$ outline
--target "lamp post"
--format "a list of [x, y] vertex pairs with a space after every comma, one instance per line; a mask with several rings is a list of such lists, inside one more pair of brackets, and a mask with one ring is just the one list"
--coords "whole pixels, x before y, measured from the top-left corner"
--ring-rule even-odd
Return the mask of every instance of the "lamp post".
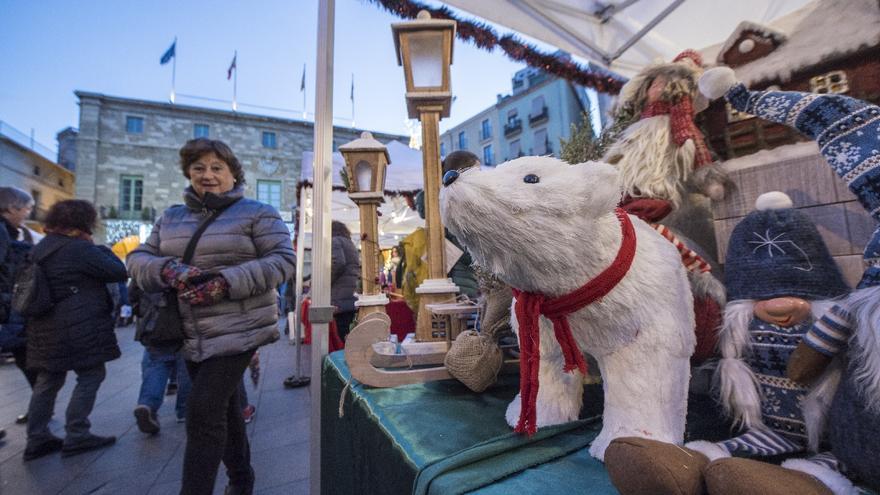
[[429, 276], [415, 291], [420, 295], [417, 319], [416, 339], [420, 341], [442, 340], [450, 338], [444, 318], [435, 318], [426, 305], [451, 301], [460, 290], [448, 277], [445, 262], [444, 230], [439, 213], [439, 190], [441, 178], [441, 170], [439, 156], [439, 122], [442, 117], [448, 117], [451, 103], [451, 90], [450, 69], [456, 22], [451, 20], [432, 19], [427, 11], [421, 11], [416, 20], [392, 24], [392, 28], [399, 66], [404, 66], [407, 108], [410, 118], [418, 118], [422, 125], [422, 144], [424, 175], [424, 194]]
[[359, 206], [361, 231], [361, 269], [362, 293], [357, 295], [355, 306], [359, 308], [358, 319], [375, 312], [384, 312], [384, 306], [390, 301], [381, 291], [376, 281], [379, 271], [378, 258], [379, 254], [378, 221], [377, 211], [378, 205], [384, 202], [385, 172], [390, 160], [386, 147], [372, 137], [371, 133], [363, 132], [360, 138], [340, 146], [339, 150], [345, 159], [349, 198]]

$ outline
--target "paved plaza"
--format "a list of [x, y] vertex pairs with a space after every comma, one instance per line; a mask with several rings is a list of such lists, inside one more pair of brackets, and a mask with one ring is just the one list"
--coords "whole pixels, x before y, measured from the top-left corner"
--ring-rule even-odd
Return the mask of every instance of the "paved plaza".
[[[123, 356], [107, 364], [107, 377], [100, 389], [95, 409], [90, 417], [94, 434], [117, 436], [117, 443], [109, 448], [66, 458], [56, 454], [25, 463], [22, 459], [26, 436], [25, 426], [15, 424], [15, 418], [26, 411], [30, 395], [29, 386], [19, 371], [12, 363], [0, 365], [0, 425], [7, 430], [7, 438], [0, 442], [0, 495], [82, 495], [86, 494], [177, 495], [180, 485], [186, 428], [175, 421], [173, 396], [168, 396], [159, 413], [162, 430], [157, 436], [147, 436], [136, 428], [132, 411], [135, 406], [140, 384], [140, 364], [144, 347], [133, 340], [134, 326], [116, 329]], [[309, 391], [307, 387], [293, 390], [283, 389], [282, 380], [292, 372], [295, 352], [286, 337], [261, 349], [261, 378], [257, 387], [246, 377], [249, 399], [257, 408], [256, 416], [248, 428], [251, 445], [252, 463], [256, 473], [255, 494], [263, 495], [308, 493], [309, 457]], [[65, 387], [60, 392], [51, 426], [55, 434], [62, 436], [64, 412], [76, 375], [69, 373]], [[222, 493], [226, 483], [225, 469], [221, 466], [214, 493]], [[308, 370], [308, 347], [304, 347], [303, 369]]]

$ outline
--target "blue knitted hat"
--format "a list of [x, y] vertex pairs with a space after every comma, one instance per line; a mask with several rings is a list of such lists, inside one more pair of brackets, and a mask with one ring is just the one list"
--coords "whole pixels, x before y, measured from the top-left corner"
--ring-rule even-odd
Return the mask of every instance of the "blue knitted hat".
[[[723, 95], [734, 108], [772, 122], [780, 123], [796, 129], [817, 142], [821, 153], [837, 175], [841, 177], [866, 210], [876, 220], [880, 220], [880, 107], [863, 101], [841, 95], [775, 91], [749, 91], [742, 83], [736, 83], [732, 70], [726, 68], [715, 68], [713, 74], [706, 73], [700, 83], [701, 91], [711, 98]], [[880, 230], [877, 230], [863, 251], [866, 270], [857, 288], [862, 288], [880, 285]]]
[[803, 213], [791, 207], [791, 199], [779, 191], [761, 195], [756, 203], [758, 210], [749, 214], [734, 228], [729, 241], [724, 273], [724, 281], [728, 294], [728, 300], [755, 299], [761, 300], [785, 296], [794, 296], [809, 299], [828, 299], [845, 294], [848, 289], [837, 266], [812, 221]]

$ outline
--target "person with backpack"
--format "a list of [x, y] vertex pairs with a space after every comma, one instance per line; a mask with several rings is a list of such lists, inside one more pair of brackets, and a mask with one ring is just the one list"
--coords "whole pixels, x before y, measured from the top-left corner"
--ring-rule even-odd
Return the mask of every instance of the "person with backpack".
[[183, 352], [192, 383], [186, 414], [186, 442], [181, 493], [188, 495], [212, 494], [221, 459], [226, 467], [229, 480], [225, 493], [229, 495], [252, 494], [254, 485], [254, 473], [250, 460], [250, 449], [243, 417], [239, 385], [255, 351], [261, 346], [279, 340], [276, 287], [293, 275], [295, 259], [289, 230], [273, 206], [244, 197], [245, 179], [243, 167], [231, 149], [221, 141], [199, 138], [187, 142], [179, 151], [181, 172], [190, 182], [184, 193], [185, 204], [173, 206], [163, 212], [145, 243], [128, 255], [127, 262], [133, 280], [146, 292], [172, 291], [178, 308], [176, 316], [182, 324]]
[[[30, 215], [34, 206], [34, 201], [30, 194], [17, 187], [0, 187], [0, 260], [2, 264], [0, 268], [0, 349], [13, 355], [16, 365], [22, 372], [31, 388], [35, 385], [37, 373], [27, 368], [25, 337], [25, 319], [11, 308], [12, 292], [15, 276], [25, 263], [34, 243], [31, 233], [23, 224]], [[25, 424], [28, 415], [22, 414], [15, 421], [19, 424]], [[6, 434], [0, 428], [0, 439]]]
[[[45, 220], [47, 236], [35, 246], [31, 254], [31, 264], [17, 276], [13, 303], [27, 318], [27, 366], [38, 373], [28, 409], [27, 438], [24, 460], [32, 460], [60, 450], [65, 457], [108, 446], [115, 442], [115, 437], [92, 435], [88, 417], [94, 405], [98, 389], [106, 376], [105, 363], [121, 355], [114, 331], [113, 305], [106, 284], [127, 280], [126, 267], [109, 248], [93, 243], [91, 236], [97, 217], [97, 212], [90, 202], [82, 200], [64, 200], [52, 206]], [[53, 413], [57, 394], [64, 384], [68, 371], [74, 371], [78, 377], [66, 410], [65, 436], [63, 440], [50, 433], [48, 425]]]
[[127, 292], [132, 311], [136, 318], [135, 340], [144, 345], [144, 352], [141, 365], [142, 379], [137, 404], [133, 412], [138, 428], [141, 432], [153, 435], [159, 433], [160, 427], [157, 414], [165, 396], [166, 386], [173, 370], [177, 370], [176, 406], [175, 407], [177, 420], [180, 424], [185, 421], [186, 403], [191, 385], [179, 345], [158, 341], [152, 337], [156, 336], [155, 328], [158, 318], [158, 309], [162, 303], [162, 293], [146, 293], [136, 284], [132, 282]]

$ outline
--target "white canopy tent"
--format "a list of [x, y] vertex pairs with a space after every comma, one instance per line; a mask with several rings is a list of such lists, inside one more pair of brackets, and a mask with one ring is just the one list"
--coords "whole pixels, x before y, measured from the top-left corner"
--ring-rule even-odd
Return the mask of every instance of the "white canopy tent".
[[[422, 153], [395, 140], [386, 144], [390, 159], [390, 163], [386, 172], [385, 201], [379, 208], [379, 242], [382, 248], [388, 248], [397, 244], [399, 240], [424, 225], [424, 221], [407, 204], [404, 194], [413, 194], [423, 187]], [[333, 220], [343, 221], [355, 237], [360, 233], [360, 223], [358, 209], [345, 192], [340, 173], [344, 166], [344, 159], [338, 151], [332, 154], [332, 169], [333, 191], [331, 195], [331, 212]], [[297, 233], [302, 236], [306, 246], [311, 245], [312, 231], [311, 205], [313, 188], [311, 181], [314, 174], [314, 153], [306, 150], [302, 155], [301, 178], [298, 185], [300, 193], [299, 204], [305, 206], [300, 211], [304, 213], [303, 229]]]
[[669, 61], [686, 48], [698, 49], [724, 41], [741, 21], [765, 23], [796, 10], [808, 4], [809, 0], [734, 0], [720, 1], [698, 0], [552, 0], [444, 0], [451, 6], [563, 50], [628, 77], [657, 60]]

